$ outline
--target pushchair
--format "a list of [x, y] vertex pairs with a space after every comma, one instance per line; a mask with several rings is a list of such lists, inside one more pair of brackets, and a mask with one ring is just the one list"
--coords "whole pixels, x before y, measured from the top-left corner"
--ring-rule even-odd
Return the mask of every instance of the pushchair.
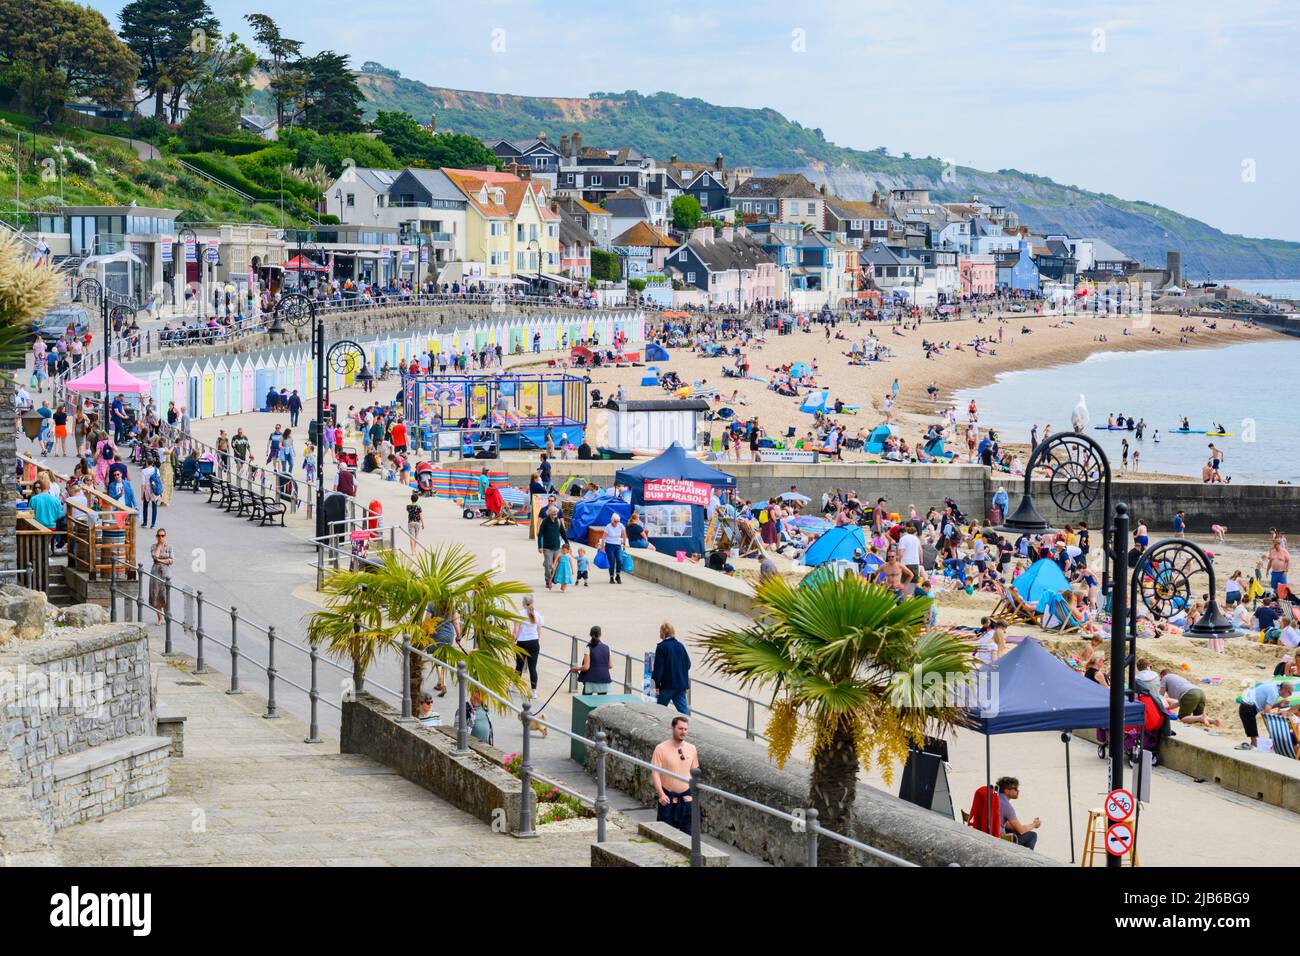
[[[1135, 697], [1144, 704], [1145, 714], [1143, 727], [1129, 726], [1124, 727], [1124, 747], [1127, 764], [1133, 766], [1139, 758], [1141, 750], [1151, 751], [1153, 766], [1158, 766], [1160, 761], [1160, 746], [1163, 740], [1170, 732], [1170, 719], [1159, 702], [1146, 693], [1139, 691]], [[1105, 760], [1108, 756], [1109, 746], [1109, 736], [1107, 728], [1099, 728], [1096, 733], [1098, 757]]]

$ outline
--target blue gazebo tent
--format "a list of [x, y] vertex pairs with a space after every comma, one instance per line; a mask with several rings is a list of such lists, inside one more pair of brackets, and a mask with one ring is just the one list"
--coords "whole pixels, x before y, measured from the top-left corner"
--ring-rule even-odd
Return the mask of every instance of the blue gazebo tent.
[[867, 548], [861, 527], [855, 524], [832, 528], [818, 537], [802, 556], [802, 564], [811, 567], [816, 567], [827, 562], [837, 560], [853, 560], [855, 549], [865, 552]]
[[[1104, 727], [1109, 724], [1110, 689], [1086, 678], [1045, 649], [1035, 639], [1027, 638], [1016, 647], [980, 671], [990, 674], [988, 685], [996, 690], [990, 707], [977, 700], [968, 710], [967, 726], [986, 735], [986, 787], [991, 785], [991, 735], [1043, 731], [1071, 731], [1079, 728]], [[1129, 699], [1124, 707], [1124, 726], [1142, 725], [1145, 714], [1143, 704]], [[1066, 753], [1067, 797], [1073, 862], [1074, 845], [1069, 753], [1069, 737], [1065, 739]], [[1112, 746], [1123, 746], [1123, 741], [1111, 741]], [[1026, 574], [1039, 564], [1052, 563], [1039, 561]]]
[[1013, 580], [1011, 586], [1024, 602], [1034, 607], [1041, 612], [1046, 610], [1050, 599], [1070, 588], [1069, 582], [1059, 565], [1053, 560], [1044, 558], [1035, 562]]
[[657, 550], [670, 553], [680, 550], [690, 554], [702, 554], [704, 550], [704, 537], [707, 520], [707, 509], [700, 505], [658, 501], [647, 502], [644, 497], [645, 484], [650, 481], [674, 479], [709, 485], [713, 488], [734, 488], [735, 480], [731, 475], [710, 466], [688, 455], [679, 443], [676, 442], [654, 459], [631, 468], [619, 470], [615, 476], [616, 483], [630, 488], [633, 509], [644, 514], [651, 508], [666, 507], [672, 511], [690, 507], [690, 521], [683, 529], [689, 533], [678, 536], [650, 535], [649, 531], [655, 524], [647, 519], [647, 537]]

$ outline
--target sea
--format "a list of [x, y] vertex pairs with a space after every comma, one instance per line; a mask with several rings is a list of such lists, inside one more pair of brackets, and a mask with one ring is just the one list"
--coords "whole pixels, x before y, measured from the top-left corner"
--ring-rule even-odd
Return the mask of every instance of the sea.
[[[1122, 438], [1141, 453], [1140, 471], [1200, 476], [1212, 440], [1226, 453], [1221, 472], [1235, 481], [1255, 483], [1300, 482], [1300, 424], [1295, 416], [1292, 383], [1300, 357], [1300, 340], [1239, 343], [1221, 348], [1096, 353], [1080, 363], [1004, 373], [992, 385], [956, 392], [955, 401], [962, 414], [972, 398], [976, 401], [981, 425], [999, 430], [1004, 440], [1028, 444], [1032, 425], [1050, 425], [1054, 432], [1071, 429], [1071, 414], [1082, 392], [1090, 414], [1088, 432], [1106, 451], [1115, 474], [1119, 474]], [[1144, 440], [1137, 441], [1133, 433], [1098, 430], [1094, 427], [1121, 413], [1146, 420]], [[1173, 432], [1185, 415], [1192, 429], [1215, 430], [1214, 422], [1221, 422], [1232, 436], [1223, 438]]]
[[1222, 285], [1227, 285], [1257, 295], [1265, 296], [1276, 299], [1300, 300], [1300, 280], [1293, 279], [1279, 280], [1225, 279], [1216, 281]]

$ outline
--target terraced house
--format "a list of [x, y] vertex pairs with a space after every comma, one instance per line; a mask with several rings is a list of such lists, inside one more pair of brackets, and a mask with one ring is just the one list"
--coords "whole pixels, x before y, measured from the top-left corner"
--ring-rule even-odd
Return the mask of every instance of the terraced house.
[[482, 278], [496, 284], [568, 285], [570, 281], [559, 275], [560, 259], [559, 213], [549, 207], [543, 183], [522, 180], [509, 174], [481, 170], [445, 169], [445, 173], [467, 200], [465, 278]]
[[753, 223], [774, 221], [801, 225], [816, 229], [824, 228], [826, 197], [803, 175], [798, 173], [773, 177], [751, 177], [739, 185], [730, 195], [729, 200], [736, 213], [738, 222]]

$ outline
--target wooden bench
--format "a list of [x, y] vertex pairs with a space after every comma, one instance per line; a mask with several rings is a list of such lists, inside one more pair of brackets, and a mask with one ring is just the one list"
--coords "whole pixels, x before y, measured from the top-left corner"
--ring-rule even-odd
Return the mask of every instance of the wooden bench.
[[227, 482], [220, 478], [214, 475], [211, 480], [209, 487], [209, 497], [207, 503], [211, 503], [219, 498], [224, 501], [226, 497], [226, 490]]
[[236, 516], [243, 517], [247, 511], [251, 511], [254, 507], [256, 496], [248, 489], [241, 487], [236, 490], [238, 501], [238, 506], [236, 512]]

